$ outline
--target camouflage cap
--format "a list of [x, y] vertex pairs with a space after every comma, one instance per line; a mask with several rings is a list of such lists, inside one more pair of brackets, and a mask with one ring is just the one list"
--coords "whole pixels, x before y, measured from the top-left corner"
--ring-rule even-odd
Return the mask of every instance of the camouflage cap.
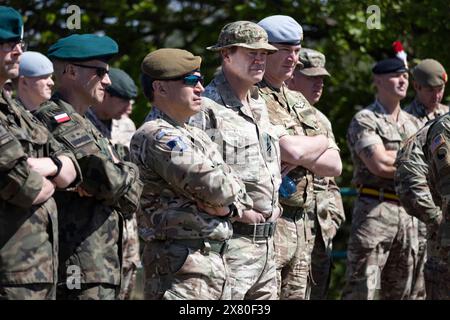
[[412, 69], [412, 75], [415, 81], [422, 85], [432, 87], [444, 85], [447, 81], [448, 77], [444, 68], [439, 62], [433, 59], [423, 59], [417, 66]]
[[329, 72], [325, 69], [325, 65], [326, 61], [325, 55], [315, 50], [307, 48], [301, 48], [299, 55], [299, 62], [297, 66], [302, 74], [309, 76], [330, 76]]
[[218, 51], [222, 49], [235, 46], [253, 49], [263, 49], [269, 51], [269, 53], [275, 53], [278, 49], [268, 43], [268, 36], [266, 31], [261, 27], [255, 23], [248, 21], [238, 21], [227, 24], [223, 27], [219, 36], [217, 44], [206, 48], [209, 50], [214, 51]]

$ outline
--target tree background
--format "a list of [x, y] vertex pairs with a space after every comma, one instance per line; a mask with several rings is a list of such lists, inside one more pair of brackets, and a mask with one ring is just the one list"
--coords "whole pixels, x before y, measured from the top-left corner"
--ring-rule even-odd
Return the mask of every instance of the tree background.
[[[217, 55], [204, 49], [210, 45], [215, 44], [221, 29], [226, 23], [238, 20], [248, 20], [256, 22], [267, 16], [277, 14], [289, 15], [299, 22], [304, 30], [303, 47], [309, 47], [323, 52], [327, 58], [327, 68], [333, 76], [325, 81], [324, 95], [317, 106], [330, 118], [343, 160], [343, 175], [337, 180], [342, 187], [349, 187], [352, 173], [352, 165], [345, 138], [347, 127], [353, 115], [372, 101], [374, 96], [371, 81], [371, 68], [374, 62], [391, 54], [391, 43], [396, 40], [402, 41], [411, 67], [424, 58], [433, 58], [441, 62], [448, 71], [450, 67], [450, 13], [448, 0], [378, 0], [365, 1], [335, 0], [310, 0], [306, 1], [290, 0], [212, 0], [190, 1], [160, 0], [73, 1], [45, 0], [40, 1], [4, 0], [0, 4], [13, 6], [24, 15], [25, 35], [29, 49], [45, 53], [51, 44], [60, 38], [75, 33], [95, 33], [106, 34], [119, 42], [120, 54], [110, 62], [112, 66], [121, 68], [128, 72], [138, 84], [140, 71], [140, 63], [146, 54], [158, 48], [167, 47], [183, 48], [203, 57], [202, 70], [208, 83], [219, 63]], [[339, 298], [343, 284], [345, 265], [344, 260], [335, 260], [330, 298]], [[351, 198], [344, 198], [348, 221], [335, 240], [335, 250], [345, 250], [351, 218]], [[136, 102], [132, 117], [139, 126], [150, 108], [141, 93]], [[73, 12], [66, 12], [70, 4], [80, 7], [81, 19], [80, 29], [68, 29], [67, 20]], [[369, 29], [367, 23], [374, 21], [373, 11], [367, 11], [372, 4], [380, 8], [380, 29]], [[408, 104], [414, 95], [411, 84], [408, 96], [404, 101]], [[443, 101], [449, 103], [448, 92]]]

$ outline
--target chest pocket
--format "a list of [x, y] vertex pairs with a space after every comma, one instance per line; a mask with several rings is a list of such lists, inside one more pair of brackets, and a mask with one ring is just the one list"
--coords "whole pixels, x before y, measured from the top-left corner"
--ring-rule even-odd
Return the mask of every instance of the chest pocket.
[[386, 126], [388, 127], [379, 127], [378, 132], [378, 133], [382, 139], [386, 150], [396, 150], [400, 149], [401, 144], [403, 140], [407, 138], [405, 134], [404, 138], [399, 131], [391, 125]]
[[61, 127], [59, 128], [64, 131], [60, 135], [61, 139], [66, 146], [76, 155], [77, 159], [79, 159], [85, 156], [93, 154], [99, 152], [99, 148], [96, 146], [95, 142], [91, 136], [87, 134], [85, 130], [75, 127], [64, 129]]
[[28, 156], [33, 157], [43, 157], [49, 155], [48, 146], [47, 144], [49, 137], [48, 131], [44, 127], [37, 123], [33, 124], [36, 126], [32, 127], [27, 125], [23, 128], [19, 128], [15, 123], [9, 126], [10, 131], [20, 142], [24, 151]]
[[256, 136], [256, 130], [250, 133], [245, 131], [229, 129], [227, 130], [222, 130], [221, 133], [222, 141], [216, 141], [219, 145], [219, 151], [221, 147], [224, 161], [236, 171], [243, 181], [257, 181], [259, 180], [261, 161], [259, 148], [260, 148], [258, 139]]

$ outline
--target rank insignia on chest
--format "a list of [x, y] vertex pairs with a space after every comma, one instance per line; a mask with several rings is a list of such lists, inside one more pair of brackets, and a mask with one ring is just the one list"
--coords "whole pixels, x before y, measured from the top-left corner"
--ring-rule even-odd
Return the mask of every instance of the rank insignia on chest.
[[54, 116], [54, 120], [58, 123], [63, 123], [68, 121], [72, 119], [70, 117], [67, 113], [62, 113]]
[[431, 149], [433, 153], [437, 150], [438, 147], [445, 143], [445, 139], [442, 134], [440, 134], [434, 138], [431, 145]]

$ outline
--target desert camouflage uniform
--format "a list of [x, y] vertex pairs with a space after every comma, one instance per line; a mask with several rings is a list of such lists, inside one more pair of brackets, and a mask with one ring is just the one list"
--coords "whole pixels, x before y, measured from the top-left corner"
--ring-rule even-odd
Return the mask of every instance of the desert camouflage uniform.
[[[409, 216], [397, 200], [391, 201], [384, 197], [372, 197], [362, 194], [355, 200], [352, 221], [352, 226], [348, 249], [346, 284], [343, 294], [343, 299], [407, 299], [410, 295], [414, 265], [413, 252], [417, 252], [418, 246], [417, 233], [413, 223], [413, 217]], [[353, 182], [358, 188], [362, 186], [395, 195], [393, 179], [382, 178], [372, 174], [358, 155], [367, 147], [376, 144], [383, 144], [386, 150], [399, 150], [403, 142], [417, 131], [417, 124], [414, 118], [401, 109], [398, 115], [398, 122], [393, 122], [380, 103], [376, 101], [355, 115], [350, 124], [347, 134], [347, 139], [354, 166]]]
[[440, 207], [434, 201], [428, 184], [427, 177], [429, 173], [423, 148], [426, 142], [427, 133], [430, 126], [433, 121], [430, 121], [413, 136], [408, 139], [398, 153], [396, 161], [397, 170], [395, 176], [396, 191], [407, 213], [417, 218], [422, 227], [418, 228], [419, 250], [416, 260], [416, 267], [414, 271], [413, 285], [410, 299], [425, 299], [426, 295], [425, 291], [426, 287], [424, 279], [424, 264], [427, 259], [426, 255], [427, 239], [428, 237], [432, 242], [433, 234], [427, 235], [426, 224], [433, 226], [436, 220], [441, 218], [442, 214]]
[[447, 113], [430, 126], [426, 140], [426, 143], [423, 150], [429, 166], [429, 184], [434, 200], [438, 205], [441, 200], [442, 220], [436, 229], [438, 233], [428, 243], [427, 253], [428, 257], [425, 268], [425, 276], [427, 288], [427, 299], [450, 299], [450, 218], [449, 209], [450, 191], [448, 182], [449, 180], [449, 160], [448, 155], [450, 136], [450, 115]]
[[146, 242], [143, 259], [145, 274], [145, 299], [230, 299], [230, 289], [227, 285], [227, 269], [223, 255], [226, 250], [227, 240], [231, 238], [233, 232], [230, 218], [209, 215], [197, 207], [196, 203], [200, 202], [212, 207], [219, 207], [233, 205], [241, 211], [252, 206], [252, 202], [245, 192], [245, 188], [237, 175], [224, 162], [219, 151], [205, 132], [186, 124], [179, 124], [160, 111], [157, 107], [153, 107], [150, 118], [138, 129], [131, 142], [131, 158], [140, 168], [144, 189], [141, 200], [141, 209], [138, 213], [139, 233]]
[[[277, 266], [277, 273], [278, 295], [280, 299], [309, 299], [312, 282], [311, 275], [311, 257], [318, 228], [318, 221], [316, 215], [314, 187], [314, 174], [302, 167], [298, 167], [287, 174], [297, 185], [297, 191], [287, 199], [280, 197], [280, 201], [283, 206], [283, 215], [278, 222], [274, 238], [275, 242], [275, 254]], [[326, 133], [317, 121], [316, 111], [310, 105], [301, 93], [291, 91], [284, 85], [278, 90], [271, 87], [263, 80], [258, 84], [260, 93], [266, 104], [271, 123], [286, 130], [291, 135], [314, 135]], [[336, 144], [330, 140], [331, 145], [337, 149]]]
[[131, 139], [136, 130], [136, 127], [132, 119], [125, 115], [122, 115], [121, 119], [118, 120], [114, 119], [112, 121], [111, 138], [111, 142], [115, 145], [119, 144], [127, 146], [129, 149]]
[[273, 234], [275, 222], [271, 221], [272, 212], [279, 207], [278, 190], [281, 183], [279, 137], [282, 133], [270, 124], [264, 101], [259, 98], [256, 86], [249, 95], [250, 108], [243, 106], [234, 94], [221, 71], [207, 87], [203, 95], [211, 99], [216, 103], [206, 103], [202, 112], [190, 119], [192, 124], [206, 131], [213, 141], [219, 145], [224, 160], [239, 176], [246, 186], [247, 193], [253, 201], [253, 209], [263, 214], [267, 222], [264, 224], [250, 225], [237, 222], [233, 223], [233, 237], [229, 242], [228, 250], [225, 257], [230, 270], [230, 283], [232, 291], [232, 299], [273, 299], [277, 298], [276, 270], [273, 243]]
[[55, 95], [52, 100], [44, 104], [35, 114], [47, 127], [57, 140], [73, 151], [81, 168], [83, 179], [81, 187], [93, 197], [82, 197], [76, 192], [55, 192], [55, 198], [59, 209], [60, 253], [59, 284], [57, 298], [66, 299], [116, 299], [121, 282], [122, 228], [123, 216], [130, 215], [137, 210], [142, 189], [137, 168], [134, 164], [121, 161], [113, 163], [113, 148], [88, 119], [79, 114], [68, 104]]
[[[422, 149], [425, 142], [427, 130], [419, 136], [419, 140], [410, 142], [411, 146], [407, 148], [403, 148], [405, 153], [398, 169], [402, 173], [397, 173], [399, 179], [395, 180], [400, 184], [399, 188], [405, 192], [398, 193], [405, 208], [407, 213], [419, 218], [418, 226], [419, 251], [416, 260], [415, 274], [412, 286], [411, 299], [425, 299], [426, 295], [425, 288], [424, 273], [423, 269], [426, 260], [427, 236], [426, 220], [422, 220], [418, 215], [425, 209], [431, 209], [435, 215], [436, 210], [440, 210], [433, 202], [426, 179], [428, 172], [428, 168], [425, 162], [424, 154]], [[425, 106], [416, 99], [410, 104], [404, 110], [417, 118], [421, 126], [424, 126], [427, 122], [449, 112], [448, 106], [441, 104], [431, 113], [427, 113]], [[408, 161], [412, 161], [414, 166], [408, 165]], [[413, 203], [407, 204], [408, 200]], [[416, 213], [410, 212], [415, 209]]]
[[[126, 215], [129, 217], [123, 221], [122, 252], [122, 274], [121, 289], [118, 298], [122, 300], [131, 298], [132, 291], [135, 286], [137, 269], [141, 267], [141, 262], [139, 252], [139, 240], [137, 226], [136, 214], [134, 213], [131, 215]], [[86, 116], [103, 135], [110, 140], [121, 157], [123, 159], [129, 161], [129, 148], [130, 140], [126, 141], [123, 139], [124, 144], [115, 143], [112, 139], [114, 126], [114, 119], [108, 123], [99, 119], [92, 108], [87, 110]], [[120, 132], [116, 132], [115, 134], [120, 136]]]
[[[311, 262], [312, 276], [314, 283], [311, 289], [311, 294], [310, 299], [315, 300], [322, 300], [327, 298], [327, 294], [331, 278], [332, 258], [332, 250], [333, 240], [338, 230], [344, 223], [346, 219], [340, 189], [337, 185], [334, 177], [321, 177], [316, 175], [314, 178], [314, 188], [316, 204], [316, 214], [320, 227], [318, 231], [319, 236], [315, 236], [315, 242]], [[330, 121], [321, 111], [314, 107], [317, 113], [317, 118], [322, 127], [326, 129], [326, 134], [333, 141], [333, 145], [337, 146]]]
[[47, 157], [52, 154], [57, 155], [63, 154], [72, 158], [80, 178], [79, 168], [76, 164], [74, 156], [70, 152], [64, 151], [63, 147], [55, 140], [45, 127], [20, 105], [16, 102], [0, 94], [0, 173], [1, 177], [0, 190], [1, 199], [0, 206], [0, 299], [55, 299], [58, 262], [58, 218], [56, 204], [53, 197], [38, 205], [31, 204], [42, 189], [42, 177], [28, 166], [27, 157]]

